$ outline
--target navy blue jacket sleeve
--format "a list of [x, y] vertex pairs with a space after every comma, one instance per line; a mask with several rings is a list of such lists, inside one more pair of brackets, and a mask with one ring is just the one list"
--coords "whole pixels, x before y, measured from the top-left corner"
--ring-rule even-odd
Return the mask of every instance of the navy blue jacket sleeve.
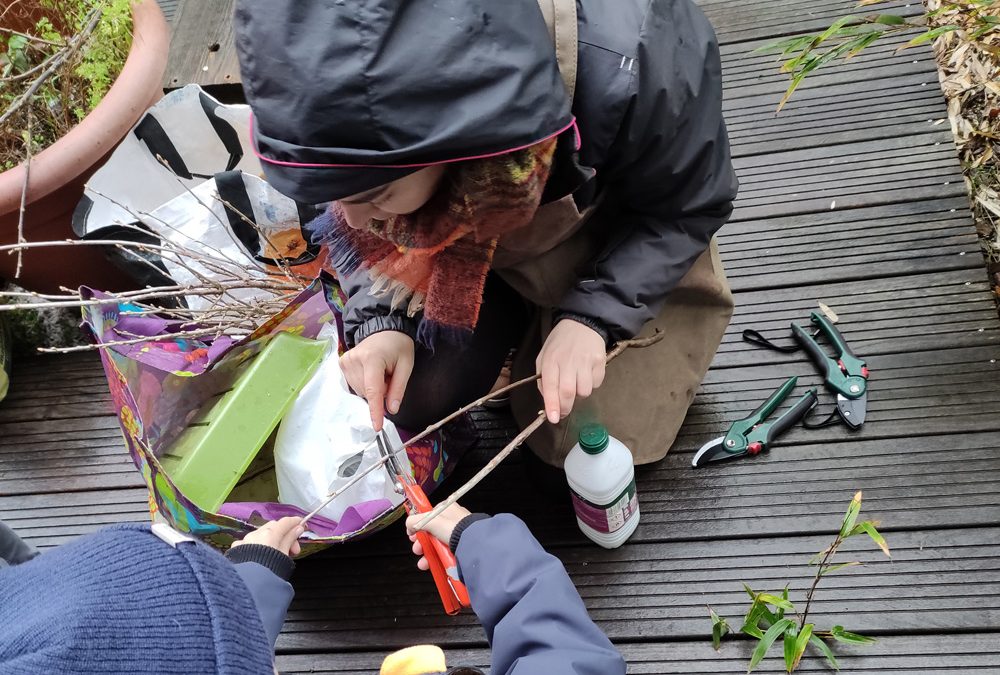
[[462, 534], [457, 547], [456, 555], [462, 577], [468, 588], [473, 608], [480, 620], [492, 648], [492, 674], [497, 675], [623, 675], [627, 670], [622, 656], [590, 618], [578, 593], [561, 562], [544, 550], [521, 520], [509, 514], [502, 514], [470, 524]]
[[273, 649], [286, 617], [287, 611], [295, 592], [291, 584], [263, 565], [256, 562], [241, 562], [233, 566], [243, 580], [252, 597], [262, 621], [266, 633]]

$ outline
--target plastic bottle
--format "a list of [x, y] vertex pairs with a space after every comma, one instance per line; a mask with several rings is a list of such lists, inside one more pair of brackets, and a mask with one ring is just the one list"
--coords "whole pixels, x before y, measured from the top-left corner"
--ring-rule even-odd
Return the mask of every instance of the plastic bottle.
[[636, 529], [640, 518], [632, 454], [620, 441], [610, 436], [601, 424], [590, 424], [581, 429], [578, 444], [574, 446], [565, 460], [564, 467], [578, 524], [582, 532], [596, 543], [606, 548], [616, 548], [625, 542]]

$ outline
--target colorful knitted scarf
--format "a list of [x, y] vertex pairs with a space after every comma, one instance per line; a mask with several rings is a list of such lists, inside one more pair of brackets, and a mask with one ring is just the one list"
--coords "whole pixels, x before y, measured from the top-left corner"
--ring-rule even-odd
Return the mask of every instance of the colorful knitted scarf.
[[310, 226], [316, 242], [328, 246], [330, 264], [342, 274], [351, 274], [361, 267], [368, 270], [373, 280], [371, 292], [375, 297], [391, 297], [393, 307], [406, 306], [409, 317], [423, 310], [417, 334], [418, 343], [433, 349], [438, 336], [460, 346], [472, 333], [478, 321], [485, 281], [500, 236], [529, 224], [537, 210], [550, 171], [556, 140], [550, 139], [521, 150], [494, 157], [460, 162], [451, 167], [439, 189], [425, 205], [411, 214], [396, 216], [384, 221], [371, 220], [363, 230], [349, 227], [337, 202]]

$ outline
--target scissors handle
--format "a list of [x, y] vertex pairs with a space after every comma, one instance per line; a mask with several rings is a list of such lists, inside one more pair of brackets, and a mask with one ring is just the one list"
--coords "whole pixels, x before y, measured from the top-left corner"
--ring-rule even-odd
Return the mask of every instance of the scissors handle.
[[[469, 607], [471, 603], [467, 588], [459, 578], [457, 561], [447, 545], [426, 532], [418, 532], [417, 537], [420, 542], [433, 575], [447, 613], [451, 614], [456, 613], [463, 607]], [[408, 502], [408, 513], [426, 513], [432, 510], [431, 503], [421, 487], [403, 475], [398, 478]], [[440, 569], [444, 575], [444, 580], [448, 590], [447, 594], [452, 602], [447, 601], [434, 569]], [[457, 603], [454, 612], [448, 610], [452, 603]]]

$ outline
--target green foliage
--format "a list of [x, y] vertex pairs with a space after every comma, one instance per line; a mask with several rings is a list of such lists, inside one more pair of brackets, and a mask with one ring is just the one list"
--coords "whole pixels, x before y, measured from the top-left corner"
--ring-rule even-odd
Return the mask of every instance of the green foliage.
[[[898, 51], [929, 42], [947, 33], [963, 30], [969, 40], [975, 41], [994, 31], [1000, 30], [1000, 4], [993, 0], [955, 0], [942, 3], [939, 9], [908, 18], [892, 14], [851, 15], [840, 18], [823, 32], [787, 38], [762, 46], [754, 53], [777, 53], [784, 59], [780, 71], [790, 75], [790, 83], [777, 108], [779, 112], [808, 75], [837, 59], [851, 59], [883, 36], [901, 33], [919, 33], [900, 47]], [[963, 18], [963, 22], [934, 25], [943, 17], [957, 15]], [[883, 4], [889, 0], [860, 0], [858, 7]]]
[[[83, 51], [81, 61], [74, 72], [88, 83], [86, 112], [96, 107], [113, 83], [124, 63], [131, 40], [132, 26], [130, 0], [83, 0], [83, 4], [101, 8], [102, 15], [92, 37]], [[78, 115], [78, 119], [82, 119], [82, 115]], [[78, 30], [84, 27], [79, 25]]]
[[[852, 537], [865, 534], [889, 557], [891, 553], [874, 520], [857, 523], [861, 510], [862, 494], [859, 490], [854, 496], [846, 512], [836, 539], [825, 549], [812, 558], [808, 564], [818, 567], [812, 583], [805, 597], [804, 609], [801, 614], [789, 599], [789, 589], [787, 584], [780, 594], [757, 592], [744, 583], [744, 589], [752, 601], [744, 617], [740, 632], [757, 640], [748, 668], [748, 673], [756, 668], [777, 640], [781, 637], [786, 671], [790, 674], [797, 669], [808, 647], [812, 646], [834, 670], [839, 670], [839, 664], [826, 640], [854, 644], [873, 644], [875, 639], [846, 631], [843, 626], [837, 625], [826, 631], [817, 631], [814, 624], [807, 621], [811, 603], [821, 578], [846, 567], [860, 565], [858, 561], [834, 563], [833, 559], [843, 542]], [[729, 624], [709, 607], [713, 626], [713, 645], [718, 651], [723, 636], [729, 631]], [[793, 613], [795, 618], [789, 618], [785, 613]]]
[[[26, 154], [25, 133], [30, 125], [33, 152], [39, 152], [64, 134], [94, 108], [108, 91], [124, 64], [131, 42], [132, 25], [130, 0], [43, 0], [35, 3], [25, 3], [23, 12], [30, 6], [41, 7], [46, 13], [24, 34], [7, 31], [0, 34], [0, 111], [7, 110], [38, 82], [51, 66], [58, 66], [54, 72], [43, 79], [28, 104], [20, 108], [0, 129], [0, 169], [10, 168], [21, 162]], [[92, 32], [73, 50], [74, 38], [85, 31], [96, 11], [100, 16]]]
[[730, 632], [730, 628], [726, 620], [718, 616], [718, 614], [709, 608], [709, 610], [713, 628], [712, 633], [712, 640], [714, 649], [717, 651], [721, 648], [721, 641], [722, 637]]

